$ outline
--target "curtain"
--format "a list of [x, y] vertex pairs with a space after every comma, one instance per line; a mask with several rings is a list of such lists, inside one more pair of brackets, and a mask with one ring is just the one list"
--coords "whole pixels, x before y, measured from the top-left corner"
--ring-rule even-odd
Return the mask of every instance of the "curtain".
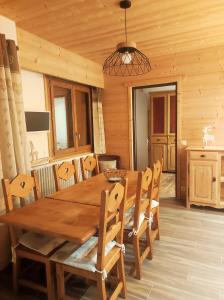
[[[30, 168], [27, 143], [26, 138], [26, 131], [24, 111], [22, 95], [22, 86], [17, 54], [17, 48], [15, 42], [12, 40], [6, 40], [4, 35], [0, 33], [0, 117], [1, 115], [0, 124], [0, 177], [12, 178], [19, 173], [25, 173], [29, 172]], [[5, 258], [9, 252], [5, 227], [1, 224], [0, 231], [1, 229], [0, 236], [1, 237], [0, 244], [0, 252]], [[4, 209], [4, 204], [1, 187], [0, 188], [0, 205], [1, 213]], [[7, 262], [5, 261], [0, 261], [0, 270]]]
[[103, 113], [101, 95], [102, 89], [96, 88], [95, 87], [92, 91], [92, 96], [93, 124], [94, 147], [94, 152], [97, 154], [103, 154], [106, 152], [105, 145], [105, 139], [104, 124]]
[[[0, 224], [0, 254], [1, 252], [0, 259], [0, 270], [4, 268], [10, 260], [10, 242], [9, 238], [8, 229], [4, 224]], [[1, 197], [0, 200], [0, 211], [3, 211], [4, 208], [2, 198], [2, 189], [0, 188]], [[0, 158], [0, 178], [4, 177], [3, 176], [2, 166], [1, 161], [1, 155]]]

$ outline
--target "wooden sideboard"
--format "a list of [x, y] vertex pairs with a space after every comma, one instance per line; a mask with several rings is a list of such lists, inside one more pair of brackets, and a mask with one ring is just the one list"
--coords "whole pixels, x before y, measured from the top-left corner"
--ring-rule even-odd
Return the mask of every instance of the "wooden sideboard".
[[224, 147], [190, 147], [186, 149], [187, 151], [187, 206], [189, 209], [192, 204], [202, 206], [208, 206], [216, 208], [224, 208]]

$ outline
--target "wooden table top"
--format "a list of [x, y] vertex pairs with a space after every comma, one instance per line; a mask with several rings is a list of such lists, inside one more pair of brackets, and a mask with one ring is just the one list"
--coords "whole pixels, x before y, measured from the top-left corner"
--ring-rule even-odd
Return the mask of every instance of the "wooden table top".
[[61, 237], [67, 240], [70, 240], [80, 244], [83, 243], [96, 233], [99, 222], [99, 207], [63, 201], [59, 201], [47, 198], [43, 198], [22, 208], [17, 209], [5, 215], [0, 216], [0, 222], [6, 223], [12, 225], [35, 232], [47, 234], [52, 236]]
[[[114, 183], [109, 183], [103, 174], [100, 174], [85, 181], [81, 182], [57, 192], [46, 198], [41, 199], [22, 208], [17, 209], [5, 215], [0, 216], [0, 222], [6, 223], [21, 228], [36, 232], [47, 234], [52, 236], [61, 237], [67, 240], [73, 241], [79, 244], [82, 244], [97, 232], [99, 221], [99, 215], [101, 200], [101, 194], [102, 190], [110, 190]], [[128, 179], [128, 191], [127, 208], [133, 205], [133, 201], [135, 198], [137, 183], [138, 172], [129, 171], [127, 175]]]
[[[79, 203], [88, 205], [97, 206], [99, 207], [101, 204], [101, 192], [104, 190], [109, 190], [114, 185], [108, 181], [102, 173], [92, 177], [85, 181], [81, 182], [59, 191], [54, 193], [47, 197], [54, 199], [71, 202], [75, 203]], [[128, 171], [127, 176], [128, 180], [128, 184], [127, 201], [130, 202], [135, 198], [137, 184], [138, 172], [134, 171]]]

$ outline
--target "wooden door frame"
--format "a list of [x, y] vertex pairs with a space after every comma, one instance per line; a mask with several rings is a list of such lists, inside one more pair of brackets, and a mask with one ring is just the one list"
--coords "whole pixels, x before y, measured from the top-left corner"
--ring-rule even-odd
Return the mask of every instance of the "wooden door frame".
[[149, 86], [158, 86], [176, 84], [177, 106], [177, 121], [176, 144], [176, 199], [179, 200], [181, 199], [181, 182], [180, 178], [181, 164], [180, 160], [181, 152], [181, 94], [181, 84], [182, 80], [181, 75], [177, 77], [162, 77], [150, 79], [146, 80], [147, 79], [142, 79], [130, 82], [130, 83], [124, 85], [127, 89], [128, 101], [129, 125], [129, 150], [130, 156], [129, 161], [130, 169], [134, 169], [134, 153], [133, 149], [134, 145], [133, 128], [133, 88], [139, 88]]

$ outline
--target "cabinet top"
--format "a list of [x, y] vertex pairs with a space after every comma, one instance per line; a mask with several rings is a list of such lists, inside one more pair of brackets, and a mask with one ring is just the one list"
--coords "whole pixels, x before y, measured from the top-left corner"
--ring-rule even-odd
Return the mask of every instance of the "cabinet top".
[[209, 146], [205, 147], [201, 146], [190, 146], [185, 149], [188, 151], [224, 151], [224, 146]]

